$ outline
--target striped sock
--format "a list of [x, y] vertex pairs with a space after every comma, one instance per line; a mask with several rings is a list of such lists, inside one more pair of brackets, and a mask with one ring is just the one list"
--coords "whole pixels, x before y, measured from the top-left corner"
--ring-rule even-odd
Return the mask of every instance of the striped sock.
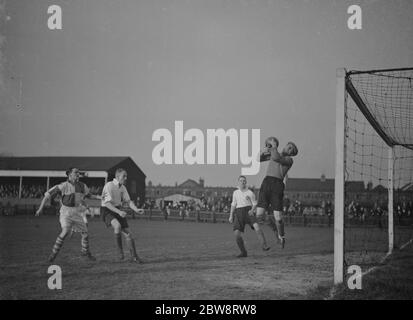
[[81, 240], [81, 244], [82, 250], [81, 248], [82, 253], [89, 253], [89, 244], [88, 235], [83, 236], [83, 234]]
[[59, 236], [58, 236], [54, 245], [52, 249], [53, 254], [55, 254], [56, 255], [60, 250], [63, 244], [64, 240], [64, 238], [63, 238]]

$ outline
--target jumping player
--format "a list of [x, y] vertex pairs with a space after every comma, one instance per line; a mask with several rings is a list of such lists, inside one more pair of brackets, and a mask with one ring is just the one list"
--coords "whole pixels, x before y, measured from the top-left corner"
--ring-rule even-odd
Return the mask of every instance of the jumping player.
[[58, 194], [61, 195], [61, 205], [59, 218], [62, 230], [57, 239], [53, 247], [52, 252], [48, 259], [49, 262], [53, 262], [58, 254], [63, 244], [66, 237], [71, 231], [72, 229], [81, 233], [81, 255], [91, 260], [96, 260], [90, 252], [87, 223], [84, 214], [87, 209], [84, 199], [87, 197], [94, 198], [95, 196], [91, 195], [87, 186], [79, 180], [80, 173], [78, 168], [71, 168], [66, 172], [68, 179], [60, 184], [53, 187], [46, 192], [36, 213], [36, 216], [39, 216], [43, 209], [46, 202], [52, 197]]
[[267, 246], [265, 237], [263, 232], [260, 228], [254, 215], [254, 212], [257, 204], [254, 193], [246, 187], [247, 180], [245, 176], [240, 176], [238, 180], [238, 189], [234, 191], [233, 196], [230, 213], [229, 222], [233, 224], [233, 229], [237, 244], [241, 252], [237, 257], [247, 257], [247, 253], [242, 236], [246, 224], [250, 225], [255, 231], [264, 251], [271, 249]]
[[127, 213], [121, 210], [122, 204], [126, 202], [135, 213], [143, 214], [143, 211], [138, 209], [135, 204], [131, 201], [125, 185], [127, 178], [127, 171], [121, 168], [118, 168], [115, 173], [115, 178], [104, 186], [102, 193], [101, 214], [103, 220], [107, 227], [113, 227], [116, 243], [119, 253], [119, 259], [124, 261], [124, 255], [122, 241], [122, 232], [125, 237], [126, 242], [130, 252], [133, 262], [144, 263], [137, 254], [134, 240], [130, 231], [126, 217]]
[[280, 154], [277, 149], [279, 144], [278, 140], [274, 137], [271, 137], [266, 140], [266, 145], [259, 155], [260, 161], [264, 161], [268, 160], [268, 164], [265, 178], [261, 184], [257, 209], [257, 218], [262, 219], [266, 210], [272, 209], [275, 222], [274, 230], [283, 249], [285, 245], [284, 223], [282, 218], [284, 187], [284, 179], [293, 164], [293, 160], [292, 157], [298, 154], [297, 146], [292, 142], [288, 142]]

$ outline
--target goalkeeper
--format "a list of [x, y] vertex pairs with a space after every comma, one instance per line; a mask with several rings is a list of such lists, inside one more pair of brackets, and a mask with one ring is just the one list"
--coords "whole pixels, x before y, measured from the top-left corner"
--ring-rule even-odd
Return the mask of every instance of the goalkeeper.
[[293, 160], [292, 157], [297, 155], [298, 151], [297, 146], [292, 142], [288, 142], [280, 154], [277, 149], [278, 149], [279, 142], [275, 137], [271, 137], [266, 140], [266, 145], [259, 156], [260, 161], [264, 161], [269, 160], [268, 163], [266, 175], [260, 187], [259, 198], [257, 208], [257, 219], [263, 219], [264, 212], [270, 208], [272, 209], [275, 222], [275, 226], [274, 231], [279, 235], [277, 236], [283, 249], [285, 245], [284, 223], [282, 217], [284, 189], [284, 179], [293, 164]]

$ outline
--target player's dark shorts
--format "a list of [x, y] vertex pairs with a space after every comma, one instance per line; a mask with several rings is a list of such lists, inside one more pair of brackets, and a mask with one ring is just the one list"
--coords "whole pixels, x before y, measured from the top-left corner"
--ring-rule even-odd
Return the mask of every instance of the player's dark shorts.
[[245, 228], [245, 225], [249, 225], [252, 227], [254, 223], [258, 222], [257, 221], [255, 215], [250, 216], [248, 212], [251, 210], [251, 206], [246, 206], [248, 207], [236, 208], [234, 212], [233, 223], [233, 231], [238, 230], [242, 232], [244, 232]]
[[268, 209], [270, 205], [273, 211], [283, 211], [284, 184], [282, 180], [278, 178], [270, 176], [266, 176], [263, 181], [260, 188], [259, 197], [257, 207]]
[[100, 213], [103, 221], [106, 225], [108, 227], [109, 227], [111, 226], [111, 222], [114, 218], [115, 219], [120, 223], [122, 229], [130, 227], [128, 225], [127, 219], [124, 217], [122, 217], [118, 214], [105, 207], [102, 206], [100, 209]]

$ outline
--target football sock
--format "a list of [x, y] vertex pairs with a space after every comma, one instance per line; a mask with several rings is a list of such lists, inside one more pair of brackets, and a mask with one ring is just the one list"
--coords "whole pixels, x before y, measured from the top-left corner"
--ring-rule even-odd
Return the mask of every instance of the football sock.
[[236, 239], [237, 244], [240, 250], [243, 255], [247, 255], [247, 252], [245, 248], [243, 238], [241, 236], [237, 236]]
[[277, 227], [277, 225], [274, 218], [272, 217], [270, 217], [269, 220], [269, 224], [271, 228], [275, 234], [276, 237], [278, 238], [279, 231]]
[[63, 244], [64, 240], [64, 238], [59, 235], [57, 238], [55, 243], [52, 249], [52, 253], [55, 255], [57, 255], [61, 248]]
[[138, 256], [136, 252], [135, 242], [133, 238], [127, 237], [126, 240], [130, 253], [133, 258], [137, 258]]
[[122, 238], [121, 233], [115, 233], [115, 238], [119, 254], [122, 256], [123, 256], [123, 251]]
[[266, 249], [267, 248], [267, 244], [266, 241], [265, 236], [262, 230], [258, 230], [260, 231], [256, 231], [257, 236], [260, 243], [263, 249]]
[[81, 251], [82, 253], [86, 253], [86, 254], [90, 252], [89, 249], [89, 245], [88, 234], [82, 234], [81, 241]]
[[284, 224], [283, 220], [277, 220], [279, 221], [275, 221], [276, 226], [277, 226], [279, 237], [282, 238], [285, 236], [284, 229]]

